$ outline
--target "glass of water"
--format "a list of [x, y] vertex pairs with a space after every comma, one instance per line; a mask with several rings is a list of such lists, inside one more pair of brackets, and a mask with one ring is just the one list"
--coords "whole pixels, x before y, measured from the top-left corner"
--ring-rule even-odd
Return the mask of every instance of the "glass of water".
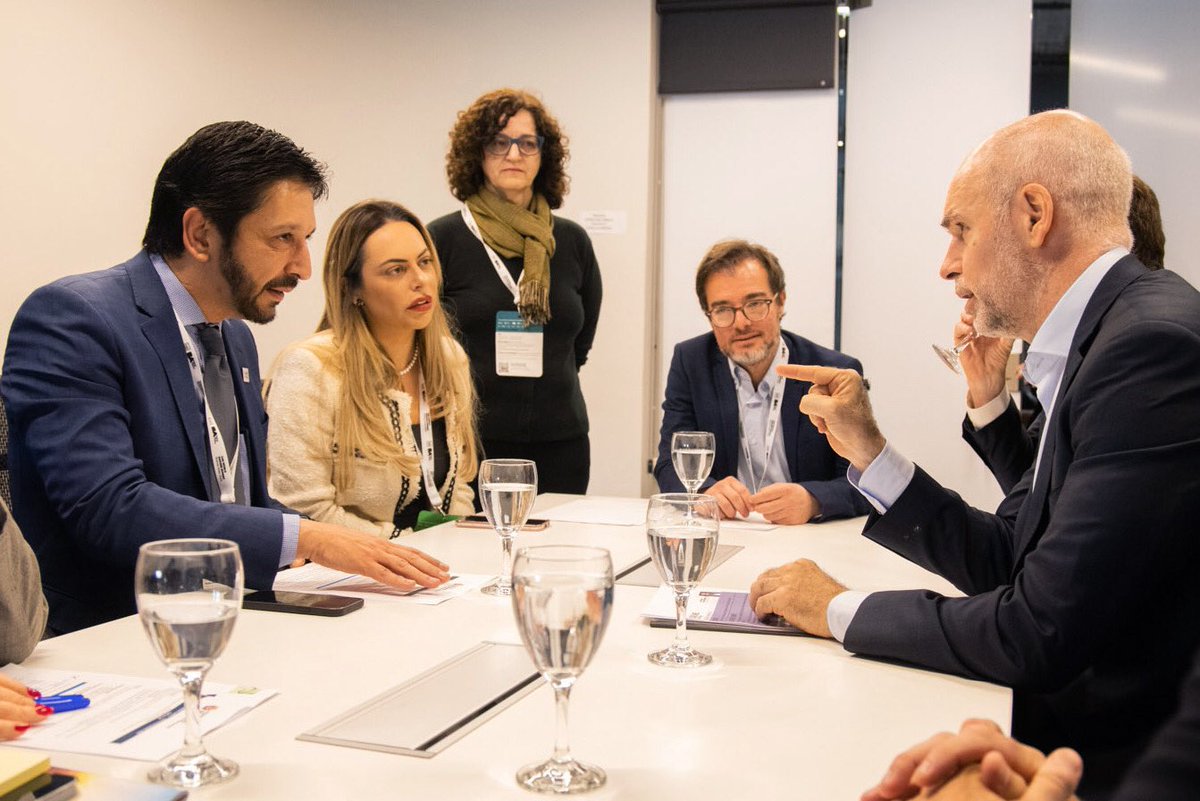
[[651, 558], [664, 582], [674, 591], [676, 610], [676, 633], [674, 642], [668, 648], [650, 653], [647, 658], [654, 664], [673, 667], [694, 667], [710, 664], [712, 656], [693, 650], [686, 637], [687, 603], [691, 592], [707, 572], [717, 548], [719, 525], [719, 510], [715, 498], [706, 495], [671, 493], [651, 496], [648, 506], [646, 520], [646, 531]]
[[673, 433], [671, 448], [673, 466], [678, 477], [688, 493], [696, 493], [710, 473], [715, 457], [715, 438], [712, 432], [681, 432]]
[[489, 595], [506, 596], [511, 595], [512, 553], [513, 540], [530, 515], [537, 493], [537, 470], [535, 462], [518, 459], [490, 459], [481, 463], [479, 477], [479, 485], [483, 510], [489, 522], [501, 537], [503, 558], [501, 574], [496, 581], [482, 588], [482, 592]]
[[596, 789], [606, 782], [606, 774], [599, 768], [576, 761], [570, 754], [568, 743], [568, 707], [570, 690], [596, 653], [609, 621], [613, 596], [613, 569], [609, 551], [599, 548], [563, 545], [521, 548], [513, 568], [513, 608], [520, 635], [537, 669], [554, 689], [556, 704], [556, 736], [553, 756], [548, 760], [522, 768], [516, 775], [517, 782], [524, 788], [544, 793], [571, 794]]
[[200, 704], [202, 683], [214, 660], [222, 654], [234, 628], [243, 592], [243, 568], [237, 543], [215, 539], [178, 539], [142, 544], [135, 569], [135, 593], [140, 619], [157, 654], [182, 685], [185, 728], [183, 748], [149, 771], [151, 781], [187, 788], [196, 788], [227, 781], [239, 773], [235, 761], [214, 757], [205, 750], [200, 730]]

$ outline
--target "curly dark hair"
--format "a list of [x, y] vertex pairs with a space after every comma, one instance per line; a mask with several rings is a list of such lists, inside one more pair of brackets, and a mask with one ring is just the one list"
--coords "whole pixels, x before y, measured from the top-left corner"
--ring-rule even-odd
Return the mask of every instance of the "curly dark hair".
[[467, 109], [459, 113], [455, 125], [450, 134], [450, 148], [446, 158], [448, 182], [453, 196], [463, 202], [484, 185], [483, 161], [485, 145], [505, 127], [512, 116], [522, 110], [528, 110], [534, 118], [538, 134], [544, 138], [540, 168], [533, 185], [534, 191], [544, 196], [551, 209], [559, 209], [569, 189], [569, 180], [564, 168], [569, 158], [568, 141], [555, 119], [535, 96], [523, 90], [504, 88], [484, 94]]

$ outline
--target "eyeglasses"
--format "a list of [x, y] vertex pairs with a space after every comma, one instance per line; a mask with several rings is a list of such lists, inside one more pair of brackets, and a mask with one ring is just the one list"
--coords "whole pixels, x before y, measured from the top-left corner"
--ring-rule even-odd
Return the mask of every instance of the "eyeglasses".
[[779, 295], [768, 298], [763, 298], [752, 300], [740, 306], [721, 305], [713, 307], [704, 312], [713, 325], [718, 328], [725, 328], [734, 324], [737, 312], [741, 311], [748, 322], [756, 322], [765, 318], [768, 314], [771, 306]]
[[503, 134], [498, 134], [484, 146], [485, 152], [493, 156], [506, 156], [514, 144], [518, 147], [519, 153], [524, 156], [532, 156], [540, 153], [545, 140], [543, 136], [524, 136], [513, 138]]

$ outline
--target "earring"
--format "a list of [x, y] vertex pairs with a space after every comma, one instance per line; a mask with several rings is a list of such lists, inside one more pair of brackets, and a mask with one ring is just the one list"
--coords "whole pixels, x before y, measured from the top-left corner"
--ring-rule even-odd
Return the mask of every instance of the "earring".
[[352, 302], [354, 306], [361, 309], [365, 305], [361, 297], [356, 299]]

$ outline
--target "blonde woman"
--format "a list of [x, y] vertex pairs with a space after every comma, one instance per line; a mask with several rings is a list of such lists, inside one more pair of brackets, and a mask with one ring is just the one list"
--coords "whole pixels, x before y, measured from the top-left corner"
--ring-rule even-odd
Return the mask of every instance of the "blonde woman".
[[324, 266], [325, 312], [316, 334], [289, 347], [279, 356], [266, 397], [270, 419], [268, 469], [271, 496], [311, 518], [393, 538], [414, 529], [422, 512], [459, 515], [473, 512], [471, 482], [477, 469], [474, 423], [474, 395], [466, 355], [453, 336], [439, 300], [443, 275], [431, 239], [418, 218], [399, 204], [369, 199], [347, 209], [335, 222], [328, 241]]

